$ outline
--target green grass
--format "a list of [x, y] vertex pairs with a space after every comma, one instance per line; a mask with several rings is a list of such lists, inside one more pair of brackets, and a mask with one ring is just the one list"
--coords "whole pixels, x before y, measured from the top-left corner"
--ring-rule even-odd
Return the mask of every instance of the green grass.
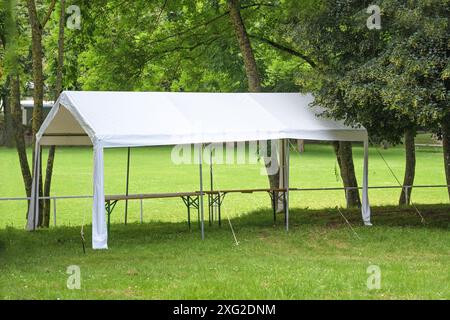
[[[80, 299], [84, 298], [101, 299], [198, 299], [294, 299], [311, 298], [351, 299], [450, 298], [450, 219], [447, 192], [443, 189], [416, 189], [412, 196], [419, 207], [427, 222], [423, 225], [415, 210], [388, 206], [397, 204], [399, 190], [370, 190], [374, 227], [362, 227], [359, 211], [343, 211], [359, 236], [354, 235], [337, 210], [328, 208], [344, 205], [343, 192], [292, 192], [291, 197], [291, 226], [289, 234], [285, 232], [281, 216], [273, 223], [267, 195], [228, 195], [223, 206], [224, 226], [206, 227], [206, 240], [202, 242], [195, 224], [190, 233], [187, 227], [185, 209], [181, 200], [145, 200], [145, 224], [139, 224], [139, 209], [137, 201], [130, 204], [130, 225], [123, 226], [123, 207], [120, 203], [114, 212], [108, 251], [94, 251], [90, 249], [91, 200], [62, 200], [58, 202], [58, 227], [31, 233], [23, 231], [26, 203], [0, 201], [0, 299]], [[143, 148], [133, 150], [131, 174], [131, 192], [162, 192], [198, 190], [198, 169], [196, 165], [175, 166], [170, 163], [170, 148]], [[80, 148], [58, 148], [56, 157], [53, 195], [92, 194], [92, 150]], [[291, 186], [312, 187], [342, 186], [335, 174], [335, 159], [330, 145], [306, 145], [307, 153], [291, 156]], [[267, 186], [267, 178], [260, 174], [261, 165], [234, 166], [216, 165], [216, 188], [250, 188]], [[0, 197], [23, 196], [23, 188], [15, 151], [0, 147]], [[417, 184], [445, 184], [441, 149], [421, 148], [417, 153]], [[107, 150], [105, 157], [106, 193], [124, 193], [126, 149]], [[370, 155], [370, 185], [396, 185], [395, 180], [373, 148]], [[404, 155], [401, 147], [381, 151], [401, 180], [404, 167]], [[366, 286], [368, 275], [365, 270], [371, 265], [379, 265], [382, 273], [381, 290], [368, 290]], [[68, 265], [80, 265], [82, 280], [81, 290], [66, 289]], [[362, 169], [362, 147], [356, 146], [354, 152], [356, 169], [360, 180]], [[80, 238], [80, 226], [84, 219], [88, 251], [83, 255]], [[239, 243], [236, 247], [226, 217], [231, 218]]]
[[[122, 225], [118, 224], [112, 226], [109, 251], [88, 251], [83, 255], [78, 227], [60, 227], [33, 233], [7, 228], [0, 232], [0, 298], [7, 299], [192, 299], [380, 299], [450, 299], [450, 237], [448, 208], [441, 206], [420, 208], [427, 222], [423, 226], [414, 210], [400, 211], [393, 208], [374, 208], [374, 227], [361, 227], [359, 212], [345, 212], [360, 238], [355, 236], [335, 210], [306, 211], [294, 210], [291, 215], [291, 228], [289, 233], [285, 232], [281, 220], [274, 225], [269, 210], [253, 212], [232, 220], [239, 244], [235, 245], [228, 225], [206, 227], [206, 240], [201, 242], [197, 228], [188, 233], [185, 223], [154, 223]], [[66, 267], [77, 264], [81, 270], [81, 290], [66, 289]], [[371, 264], [381, 268], [381, 290], [369, 290], [366, 286], [368, 275], [366, 271]], [[87, 238], [91, 233], [87, 227]]]
[[[139, 193], [189, 191], [198, 190], [198, 165], [175, 165], [171, 163], [171, 149], [167, 147], [159, 148], [140, 148], [132, 150], [130, 193]], [[57, 196], [70, 195], [92, 195], [92, 150], [88, 148], [57, 148], [52, 194]], [[291, 153], [291, 187], [342, 187], [342, 182], [336, 176], [336, 160], [330, 145], [307, 145], [305, 154]], [[248, 164], [244, 165], [215, 165], [215, 189], [267, 187], [268, 183], [261, 164]], [[0, 148], [0, 197], [15, 197], [25, 195], [16, 152], [12, 149]], [[422, 148], [417, 151], [417, 161], [416, 184], [445, 184], [443, 165], [442, 150], [437, 148]], [[110, 149], [105, 151], [105, 188], [107, 194], [123, 194], [125, 190], [126, 158], [126, 149]], [[157, 221], [174, 222], [186, 220], [185, 207], [179, 199], [144, 200], [144, 209], [145, 221]], [[292, 192], [290, 197], [291, 207], [317, 209], [345, 205], [344, 193], [340, 191], [317, 191], [313, 192]], [[90, 221], [91, 211], [91, 199], [63, 200], [57, 202], [58, 225], [79, 225], [84, 221]], [[270, 204], [268, 196], [264, 194], [254, 194], [250, 195], [232, 194], [225, 199], [224, 210], [230, 216], [235, 216], [259, 209], [266, 209]], [[24, 225], [27, 206], [26, 202], [8, 202], [0, 201], [0, 229], [10, 225], [21, 229]], [[369, 185], [398, 185], [384, 163], [375, 150], [370, 150]], [[415, 203], [430, 204], [449, 203], [446, 189], [414, 189], [412, 197]], [[404, 160], [404, 153], [401, 147], [381, 151], [399, 179], [403, 180]], [[371, 205], [397, 205], [400, 190], [370, 190]], [[362, 161], [363, 151], [361, 146], [354, 146], [354, 155], [357, 176], [361, 185]], [[139, 221], [139, 201], [132, 201], [130, 205], [130, 222]], [[123, 203], [119, 203], [112, 217], [113, 222], [123, 222]], [[206, 188], [209, 187], [208, 168], [206, 165], [204, 172]]]
[[418, 133], [415, 139], [415, 143], [418, 144], [426, 144], [435, 145], [439, 143], [433, 136], [432, 134], [428, 133]]

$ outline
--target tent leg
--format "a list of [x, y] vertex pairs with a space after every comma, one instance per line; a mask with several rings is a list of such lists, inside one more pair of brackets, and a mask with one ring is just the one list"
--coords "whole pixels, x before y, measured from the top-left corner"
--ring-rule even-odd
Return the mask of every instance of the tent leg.
[[277, 193], [275, 191], [271, 191], [272, 195], [271, 194], [272, 201], [273, 215], [273, 219], [275, 223], [276, 221], [276, 204], [278, 200], [277, 199]]
[[361, 209], [362, 211], [362, 215], [363, 221], [366, 226], [371, 226], [371, 213], [368, 196], [368, 160], [369, 144], [368, 137], [364, 142], [364, 153], [363, 176], [363, 186], [362, 205]]
[[111, 205], [109, 199], [106, 203], [106, 210], [108, 218], [107, 219], [107, 230], [109, 236], [110, 233], [110, 224], [111, 220], [110, 222], [111, 212]]
[[285, 193], [284, 195], [285, 205], [286, 229], [286, 231], [289, 231], [289, 170], [290, 163], [289, 158], [290, 154], [289, 145], [289, 140], [285, 139], [283, 144], [284, 148], [284, 168], [283, 172], [285, 176], [284, 175], [285, 189]]
[[209, 222], [209, 226], [213, 225], [212, 224], [213, 218], [212, 205], [211, 200], [211, 196], [209, 193], [207, 198], [208, 200], [208, 206]]
[[93, 187], [94, 185], [93, 198], [92, 223], [92, 245], [93, 249], [107, 249], [108, 247], [107, 243], [108, 237], [107, 222], [105, 210], [104, 177], [104, 157], [103, 146], [94, 140], [94, 172]]
[[[210, 168], [210, 191], [213, 191], [214, 187], [213, 169], [213, 165], [212, 161], [213, 157], [212, 152], [212, 144], [210, 144], [210, 155], [209, 153], [210, 159], [210, 164], [209, 162]], [[212, 217], [212, 221], [214, 221], [215, 210], [214, 209], [214, 203], [212, 200], [210, 209], [211, 211]], [[211, 195], [212, 197], [212, 194]]]
[[200, 210], [201, 226], [201, 237], [203, 241], [204, 239], [204, 207], [203, 203], [204, 198], [203, 189], [203, 181], [202, 162], [202, 158], [203, 144], [199, 144], [199, 169], [200, 191], [199, 206]]
[[218, 204], [217, 202], [218, 210], [218, 217], [219, 227], [221, 227], [221, 202], [222, 200], [221, 195], [222, 194], [218, 193]]
[[187, 199], [188, 203], [187, 207], [188, 223], [188, 227], [190, 231], [191, 229], [191, 224], [190, 209], [190, 198], [188, 197]]
[[[126, 196], [130, 195], [129, 194], [129, 184], [130, 166], [130, 157], [131, 149], [132, 148], [128, 147], [127, 159], [127, 163], [126, 180]], [[125, 225], [127, 225], [128, 209], [128, 199], [125, 199], [125, 208], [124, 221]]]

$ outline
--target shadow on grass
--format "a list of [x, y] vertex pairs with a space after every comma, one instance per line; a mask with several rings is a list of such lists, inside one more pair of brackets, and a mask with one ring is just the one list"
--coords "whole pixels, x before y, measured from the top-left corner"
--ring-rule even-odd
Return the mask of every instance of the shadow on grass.
[[[142, 224], [132, 223], [127, 225], [119, 224], [112, 224], [109, 239], [111, 247], [119, 246], [123, 243], [141, 245], [153, 243], [166, 243], [184, 241], [195, 241], [200, 240], [200, 230], [196, 221], [192, 221], [192, 227], [190, 231], [186, 222], [151, 222]], [[400, 227], [436, 229], [450, 229], [450, 205], [418, 205], [417, 207], [425, 220], [424, 224], [414, 207], [372, 207], [372, 222], [377, 227]], [[0, 230], [0, 254], [7, 246], [19, 241], [23, 246], [50, 245], [72, 245], [81, 247], [80, 226], [62, 226], [30, 233], [23, 230], [10, 227]], [[325, 230], [348, 228], [347, 223], [336, 208], [318, 210], [296, 209], [290, 209], [290, 228], [295, 232], [296, 228], [321, 228]], [[263, 210], [253, 211], [231, 219], [232, 226], [241, 232], [285, 232], [284, 213], [277, 214], [277, 222], [273, 221], [272, 210]], [[217, 220], [210, 226], [206, 219], [205, 224], [205, 230], [206, 238], [214, 239], [229, 238], [231, 233], [227, 217], [222, 217], [222, 227], [218, 227]], [[354, 228], [363, 226], [359, 209], [340, 209], [349, 222]], [[87, 249], [91, 247], [91, 225], [86, 225], [84, 229]]]
[[[419, 227], [445, 229], [449, 228], [450, 224], [450, 205], [417, 205], [405, 207], [393, 206], [372, 207], [372, 221], [375, 226], [406, 227]], [[289, 222], [290, 226], [297, 226], [301, 225], [306, 226], [331, 227], [333, 228], [346, 227], [347, 224], [337, 208], [331, 208], [314, 210], [313, 209], [290, 209]], [[267, 210], [250, 212], [240, 217], [232, 219], [232, 222], [237, 221], [243, 226], [255, 226], [259, 224], [263, 224], [273, 223], [271, 211]], [[353, 227], [363, 226], [360, 209], [339, 209]], [[282, 227], [284, 223], [284, 213], [278, 213], [276, 225]], [[423, 216], [424, 222], [421, 221]]]

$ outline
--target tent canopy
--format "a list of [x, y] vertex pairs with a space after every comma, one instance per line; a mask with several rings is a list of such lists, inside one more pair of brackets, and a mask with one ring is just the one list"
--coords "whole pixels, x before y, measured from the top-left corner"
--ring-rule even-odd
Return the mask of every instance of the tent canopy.
[[[368, 140], [367, 131], [362, 127], [354, 128], [347, 126], [342, 122], [317, 116], [324, 110], [317, 107], [312, 108], [313, 97], [309, 94], [305, 95], [296, 93], [179, 93], [151, 92], [85, 92], [65, 91], [59, 97], [37, 134], [36, 153], [38, 155], [42, 145], [92, 145], [94, 150], [94, 182], [92, 224], [92, 244], [94, 249], [107, 249], [107, 232], [105, 215], [104, 173], [103, 152], [104, 148], [229, 142], [248, 141], [281, 140], [286, 144], [286, 139], [301, 139], [333, 141], [363, 141], [365, 148], [363, 180], [362, 211], [364, 223], [370, 226], [370, 209], [368, 201]], [[32, 192], [28, 217], [27, 229], [31, 230], [37, 228], [39, 207], [39, 177], [40, 155], [35, 158]], [[287, 173], [283, 182], [288, 198], [289, 182]], [[285, 171], [289, 172], [288, 151], [286, 157], [281, 161], [288, 165]]]
[[363, 141], [368, 137], [365, 128], [351, 128], [338, 121], [317, 117], [323, 111], [318, 107], [312, 108], [308, 105], [313, 101], [313, 96], [294, 93], [177, 93], [155, 92], [69, 92], [65, 91], [60, 97], [39, 131], [38, 138], [42, 145], [92, 145], [100, 141], [103, 147], [144, 146], [218, 142], [247, 141], [291, 138], [296, 139]]

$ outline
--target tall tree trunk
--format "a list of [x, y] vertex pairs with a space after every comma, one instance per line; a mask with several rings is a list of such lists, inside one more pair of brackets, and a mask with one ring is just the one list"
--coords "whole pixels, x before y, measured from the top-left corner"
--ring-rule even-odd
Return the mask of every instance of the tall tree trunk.
[[[50, 146], [48, 154], [47, 162], [45, 179], [44, 184], [43, 197], [50, 197], [51, 182], [52, 178], [53, 166], [55, 154], [55, 146]], [[43, 202], [43, 207], [42, 218], [40, 224], [41, 227], [48, 228], [50, 224], [50, 216], [51, 200], [46, 198]]]
[[[352, 152], [352, 146], [351, 142], [335, 141], [333, 145], [337, 159], [340, 170], [341, 177], [345, 188], [353, 187], [356, 188], [359, 186], [358, 185], [355, 173]], [[355, 207], [361, 207], [361, 202], [359, 193], [359, 189], [348, 189], [345, 193], [347, 205], [348, 208]]]
[[31, 196], [32, 177], [28, 161], [25, 142], [24, 132], [22, 122], [22, 111], [20, 102], [21, 96], [20, 92], [19, 63], [19, 58], [16, 50], [17, 48], [17, 28], [15, 7], [11, 1], [8, 1], [6, 7], [5, 34], [2, 38], [3, 45], [8, 54], [9, 60], [8, 60], [10, 69], [7, 82], [9, 86], [8, 98], [14, 137], [16, 147], [18, 154], [25, 190], [27, 197]]
[[[33, 91], [34, 106], [33, 111], [32, 132], [33, 138], [33, 168], [35, 163], [35, 156], [36, 135], [43, 121], [43, 110], [44, 88], [43, 61], [42, 32], [55, 6], [56, 0], [52, 0], [52, 1], [41, 25], [37, 12], [35, 0], [27, 0], [27, 5], [32, 38], [32, 68], [34, 88]], [[48, 219], [44, 218], [44, 205], [43, 201], [39, 201], [39, 226], [41, 227], [48, 223]], [[43, 192], [42, 187], [42, 167], [38, 168], [40, 173], [39, 190], [39, 196], [42, 196]]]
[[412, 188], [407, 188], [407, 192], [405, 192], [405, 186], [413, 186], [414, 182], [415, 174], [416, 159], [415, 150], [415, 129], [406, 129], [404, 136], [405, 154], [406, 160], [405, 173], [402, 191], [400, 197], [399, 201], [399, 205], [409, 205], [410, 203]]
[[261, 92], [262, 90], [261, 81], [253, 51], [244, 22], [243, 22], [240, 10], [240, 0], [228, 0], [228, 5], [230, 12], [230, 16], [236, 35], [244, 62], [250, 92]]
[[[27, 5], [32, 37], [32, 64], [33, 86], [34, 84], [33, 95], [34, 105], [32, 117], [32, 158], [33, 172], [34, 172], [35, 160], [36, 154], [35, 156], [36, 135], [43, 121], [43, 98], [44, 94], [43, 71], [43, 64], [42, 59], [43, 59], [42, 36], [42, 27], [39, 21], [36, 9], [36, 5], [34, 0], [27, 0]], [[43, 202], [39, 200], [39, 223], [42, 222]], [[42, 196], [42, 168], [37, 168], [40, 172], [39, 191], [40, 189], [39, 196]]]
[[[252, 47], [249, 38], [247, 31], [240, 12], [240, 0], [228, 0], [228, 5], [230, 18], [235, 31], [235, 32], [243, 59], [248, 83], [249, 92], [261, 92], [262, 88], [261, 81]], [[279, 166], [275, 151], [268, 147], [268, 153], [265, 159], [266, 169], [267, 169], [270, 188], [275, 189], [279, 189], [279, 169], [274, 175], [271, 168], [279, 168]], [[269, 140], [269, 145], [271, 145]]]
[[[4, 117], [4, 121], [3, 144], [7, 147], [14, 147], [14, 134], [12, 124], [12, 120], [10, 107], [9, 102], [9, 96], [10, 92], [9, 85], [9, 76], [7, 76], [5, 83], [1, 90], [0, 95], [0, 99], [2, 103], [3, 107]], [[7, 16], [5, 25], [3, 29], [4, 33], [0, 33], [0, 42], [5, 52], [7, 49], [6, 45], [7, 45], [6, 34], [9, 27], [8, 23], [11, 22], [7, 20], [9, 19]], [[7, 8], [7, 14], [9, 14], [8, 11], [11, 8]]]
[[3, 104], [4, 118], [4, 145], [9, 148], [14, 147], [14, 134], [13, 121], [11, 112], [10, 103], [8, 97], [9, 93], [8, 91], [9, 83], [9, 79], [7, 79], [6, 84], [4, 90], [2, 90], [2, 94], [1, 99]]
[[[442, 130], [443, 149], [446, 180], [447, 186], [450, 186], [450, 112], [448, 111], [441, 124]], [[444, 84], [448, 92], [450, 92], [450, 78], [447, 77], [444, 81]], [[446, 55], [447, 59], [450, 59], [450, 48], [447, 48]], [[450, 187], [448, 187], [448, 194], [450, 199]], [[449, 108], [450, 106], [447, 106], [447, 111]]]
[[[63, 73], [64, 63], [64, 37], [65, 15], [65, 0], [61, 0], [60, 3], [59, 31], [58, 38], [58, 55], [55, 86], [54, 95], [54, 101], [57, 100], [59, 95], [62, 90]], [[53, 172], [53, 167], [55, 156], [56, 149], [55, 146], [50, 146], [48, 155], [45, 178], [43, 194], [45, 198], [50, 196], [52, 176]], [[50, 213], [51, 203], [50, 199], [44, 200], [43, 218], [42, 227], [49, 227], [50, 221]]]
[[24, 133], [22, 122], [22, 111], [20, 103], [20, 83], [18, 75], [13, 75], [10, 79], [10, 107], [12, 116], [14, 131], [14, 135], [16, 147], [18, 153], [21, 170], [27, 197], [31, 197], [32, 177], [27, 157]]
[[34, 106], [33, 111], [32, 132], [33, 136], [33, 146], [34, 146], [36, 137], [35, 136], [41, 126], [43, 119], [43, 105], [44, 93], [43, 70], [43, 59], [42, 36], [42, 27], [39, 21], [34, 0], [27, 0], [27, 4], [32, 36], [32, 71], [34, 88], [33, 91]]
[[[446, 116], [441, 124], [442, 128], [442, 135], [443, 147], [444, 163], [446, 179], [447, 186], [450, 186], [450, 115]], [[449, 197], [450, 199], [450, 187], [448, 187], [448, 191]]]

